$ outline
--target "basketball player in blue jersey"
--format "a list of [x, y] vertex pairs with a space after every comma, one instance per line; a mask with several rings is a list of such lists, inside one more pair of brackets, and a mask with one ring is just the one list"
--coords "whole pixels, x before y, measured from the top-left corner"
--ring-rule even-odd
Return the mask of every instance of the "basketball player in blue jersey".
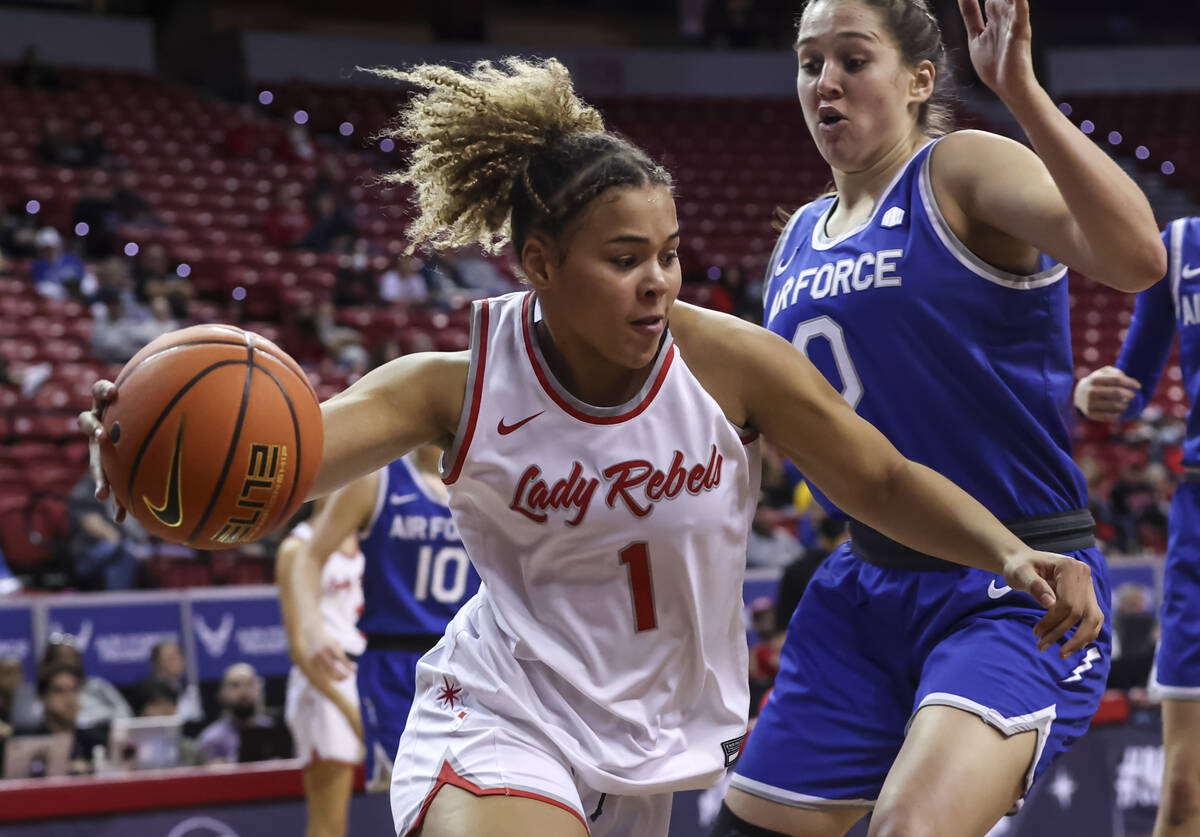
[[1170, 258], [1165, 278], [1138, 296], [1134, 315], [1115, 367], [1099, 368], [1080, 381], [1075, 391], [1075, 405], [1088, 417], [1102, 422], [1135, 419], [1152, 399], [1177, 331], [1180, 339], [1180, 359], [1186, 391], [1191, 402], [1184, 445], [1185, 478], [1174, 494], [1170, 511], [1168, 549], [1164, 578], [1164, 596], [1155, 683], [1163, 698], [1164, 777], [1163, 796], [1153, 837], [1183, 837], [1200, 833], [1200, 416], [1195, 407], [1200, 401], [1200, 217], [1173, 220], [1162, 235]]
[[[1133, 182], [1059, 112], [1032, 73], [1028, 0], [986, 0], [959, 0], [975, 70], [1014, 114], [1034, 148], [977, 130], [949, 134], [935, 92], [946, 68], [940, 31], [924, 0], [811, 0], [801, 13], [796, 44], [800, 104], [817, 148], [832, 169], [835, 189], [790, 216], [768, 265], [764, 323], [809, 358], [849, 403], [905, 454], [960, 483], [1029, 545], [1068, 553], [1091, 566], [1097, 597], [1107, 611], [1110, 596], [1104, 559], [1095, 547], [1082, 476], [1072, 461], [1065, 419], [1073, 377], [1068, 315], [1067, 264], [1122, 291], [1141, 290], [1162, 275], [1166, 258], [1150, 206]], [[850, 543], [837, 549], [817, 572], [790, 623], [775, 688], [748, 740], [712, 835], [835, 837], [873, 810], [870, 835], [983, 835], [1019, 801], [1051, 761], [1086, 730], [1104, 689], [1109, 662], [1110, 631], [1071, 655], [1063, 647], [1041, 654], [1023, 639], [1041, 615], [1033, 600], [991, 574], [950, 565], [903, 547], [853, 518]], [[845, 514], [821, 495], [831, 515]]]
[[[313, 521], [313, 537], [300, 550], [295, 567], [298, 572], [320, 573], [324, 543], [338, 543], [357, 532], [365, 563], [363, 578], [363, 608], [357, 627], [366, 635], [366, 648], [355, 664], [366, 754], [368, 789], [387, 789], [393, 760], [414, 695], [416, 661], [438, 642], [452, 616], [479, 589], [479, 577], [469, 561], [448, 506], [447, 491], [437, 471], [441, 450], [429, 444], [333, 493]], [[295, 578], [279, 579], [296, 598], [301, 632], [307, 635], [308, 647], [322, 647], [344, 678], [353, 674], [349, 661], [336, 652], [340, 646], [326, 637], [316, 602], [304, 599], [313, 588], [295, 582]]]

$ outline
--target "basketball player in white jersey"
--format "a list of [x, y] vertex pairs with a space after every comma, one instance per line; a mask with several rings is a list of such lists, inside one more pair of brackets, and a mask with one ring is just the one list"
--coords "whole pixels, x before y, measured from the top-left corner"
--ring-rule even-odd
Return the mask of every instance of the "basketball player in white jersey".
[[[299, 666], [292, 666], [287, 684], [285, 719], [292, 732], [297, 757], [304, 762], [303, 779], [307, 808], [306, 837], [345, 837], [354, 769], [364, 758], [357, 689], [353, 680], [322, 684], [325, 690], [335, 692], [329, 697], [303, 674]], [[328, 638], [349, 657], [360, 655], [365, 647], [365, 639], [355, 626], [363, 603], [364, 558], [353, 535], [341, 539], [322, 564], [318, 604], [314, 615]], [[308, 521], [299, 522], [282, 542], [277, 553], [277, 577], [291, 577], [294, 563], [313, 531]], [[280, 585], [281, 607], [293, 657], [300, 645], [297, 633], [303, 621], [286, 585]]]
[[[673, 303], [680, 285], [679, 231], [668, 173], [630, 143], [605, 131], [599, 114], [576, 98], [562, 64], [508, 59], [500, 67], [484, 62], [465, 73], [437, 65], [382, 73], [429, 89], [411, 99], [394, 133], [414, 147], [410, 170], [394, 179], [416, 185], [420, 213], [409, 234], [436, 247], [513, 242], [530, 290], [476, 303], [470, 352], [409, 355], [375, 370], [323, 406], [325, 446], [314, 495], [328, 492], [428, 442], [440, 443], [454, 518], [483, 585], [417, 667], [417, 694], [396, 758], [391, 799], [397, 834], [436, 837], [667, 835], [672, 791], [709, 786], [735, 760], [745, 728], [749, 688], [741, 596], [747, 535], [757, 498], [760, 431], [855, 518], [920, 551], [997, 573], [1049, 609], [1028, 640], [1054, 643], [1073, 627], [1068, 651], [1094, 640], [1103, 619], [1084, 563], [1030, 549], [953, 483], [903, 457], [850, 407], [787, 341], [732, 317]], [[334, 644], [300, 649], [316, 676], [344, 677], [350, 663]], [[86, 412], [80, 426], [91, 434], [101, 425]], [[96, 401], [111, 401], [114, 388], [101, 384]], [[314, 538], [314, 552], [337, 547]]]

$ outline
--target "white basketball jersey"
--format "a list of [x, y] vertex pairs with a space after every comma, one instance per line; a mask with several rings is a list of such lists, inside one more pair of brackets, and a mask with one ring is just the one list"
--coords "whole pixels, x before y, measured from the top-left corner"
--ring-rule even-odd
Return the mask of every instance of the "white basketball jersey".
[[597, 408], [578, 401], [556, 381], [539, 347], [534, 325], [538, 305], [531, 291], [475, 302], [470, 367], [465, 403], [455, 442], [442, 463], [463, 542], [484, 583], [477, 600], [446, 633], [464, 694], [505, 718], [538, 726], [561, 749], [570, 767], [603, 793], [653, 792], [707, 786], [735, 759], [745, 730], [748, 703], [747, 648], [741, 607], [747, 535], [758, 497], [760, 466], [756, 434], [739, 432], [690, 372], [668, 334], [642, 391], [624, 406]]
[[[336, 550], [323, 565], [321, 580], [320, 605], [325, 628], [347, 653], [358, 655], [365, 651], [366, 639], [356, 626], [363, 604], [362, 580], [365, 561], [363, 553], [357, 549], [353, 555]], [[307, 542], [311, 539], [312, 529], [309, 523], [301, 522], [289, 534]]]

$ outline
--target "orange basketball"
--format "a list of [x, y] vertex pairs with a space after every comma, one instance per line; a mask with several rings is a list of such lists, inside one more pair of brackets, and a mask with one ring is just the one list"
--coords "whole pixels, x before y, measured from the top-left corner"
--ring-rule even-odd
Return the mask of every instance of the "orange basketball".
[[256, 540], [287, 520], [301, 505], [311, 487], [321, 460], [323, 440], [321, 415], [316, 394], [300, 366], [273, 343], [256, 334], [227, 325], [200, 325], [168, 333], [151, 342], [126, 363], [116, 381], [118, 396], [101, 417], [108, 436], [101, 448], [103, 468], [116, 500], [154, 536], [199, 549], [222, 549]]

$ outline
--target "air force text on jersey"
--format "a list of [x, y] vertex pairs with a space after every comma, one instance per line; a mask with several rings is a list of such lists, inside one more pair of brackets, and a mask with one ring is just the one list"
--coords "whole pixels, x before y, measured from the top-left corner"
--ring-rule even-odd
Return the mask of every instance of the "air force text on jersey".
[[455, 541], [461, 540], [456, 524], [452, 517], [420, 514], [405, 515], [398, 513], [392, 519], [388, 534], [389, 539], [408, 540], [432, 540]]
[[[767, 324], [786, 306], [796, 302], [801, 292], [806, 292], [814, 300], [878, 288], [900, 287], [903, 278], [895, 273], [896, 265], [904, 256], [904, 249], [885, 249], [872, 252], [864, 252], [853, 258], [844, 258], [828, 262], [816, 267], [809, 267], [785, 279], [766, 318]], [[786, 271], [786, 264], [777, 272], [777, 276]]]

